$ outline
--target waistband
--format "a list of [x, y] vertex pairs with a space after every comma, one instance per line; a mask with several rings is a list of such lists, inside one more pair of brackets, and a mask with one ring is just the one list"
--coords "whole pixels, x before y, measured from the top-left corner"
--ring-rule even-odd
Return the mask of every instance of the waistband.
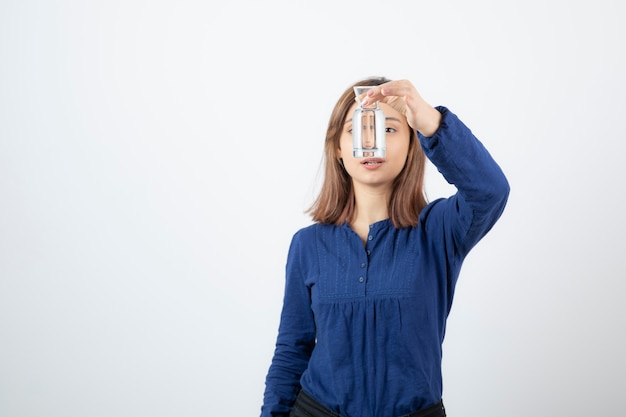
[[341, 417], [340, 415], [327, 408], [302, 390], [299, 393], [293, 406], [293, 411], [291, 415], [305, 415], [311, 417]]
[[442, 401], [435, 404], [424, 409], [407, 414], [401, 417], [446, 417], [445, 408]]
[[[293, 407], [295, 412], [302, 411], [308, 416], [315, 417], [342, 417], [342, 416], [327, 408], [305, 392], [301, 390], [297, 397]], [[401, 416], [402, 417], [446, 417], [445, 408], [442, 401], [423, 409]]]

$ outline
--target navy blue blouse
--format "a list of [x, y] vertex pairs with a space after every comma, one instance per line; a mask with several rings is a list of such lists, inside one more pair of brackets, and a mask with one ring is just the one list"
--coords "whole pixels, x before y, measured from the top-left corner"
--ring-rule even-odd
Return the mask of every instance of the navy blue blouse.
[[418, 136], [426, 155], [448, 181], [459, 190], [453, 196], [431, 202], [421, 213], [418, 227], [396, 229], [388, 219], [371, 225], [365, 248], [361, 239], [349, 226], [314, 224], [295, 232], [288, 254], [284, 300], [275, 352], [267, 375], [262, 416], [287, 416], [298, 393], [302, 389], [327, 407], [345, 417], [394, 417], [421, 409], [441, 400], [442, 394], [441, 359], [445, 328], [462, 262], [472, 247], [492, 228], [504, 209], [509, 193], [509, 184], [498, 165], [466, 126], [445, 107], [437, 107], [443, 117], [438, 131], [431, 137]]

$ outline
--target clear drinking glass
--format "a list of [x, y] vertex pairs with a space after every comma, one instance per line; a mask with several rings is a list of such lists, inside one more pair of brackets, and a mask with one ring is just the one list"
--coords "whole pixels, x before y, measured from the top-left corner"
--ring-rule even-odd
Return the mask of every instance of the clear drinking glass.
[[361, 158], [370, 157], [377, 157], [381, 158], [385, 157], [386, 151], [386, 144], [385, 135], [386, 129], [384, 112], [379, 108], [378, 102], [363, 107], [361, 99], [373, 86], [355, 86], [354, 89], [357, 106], [353, 114], [352, 121], [353, 156]]

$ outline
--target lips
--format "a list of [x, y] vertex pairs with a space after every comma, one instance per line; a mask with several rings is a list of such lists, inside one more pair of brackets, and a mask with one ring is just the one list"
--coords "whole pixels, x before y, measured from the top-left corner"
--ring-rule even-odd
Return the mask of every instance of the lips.
[[365, 158], [361, 163], [361, 165], [365, 167], [367, 169], [375, 169], [381, 166], [385, 161], [384, 159], [380, 158]]

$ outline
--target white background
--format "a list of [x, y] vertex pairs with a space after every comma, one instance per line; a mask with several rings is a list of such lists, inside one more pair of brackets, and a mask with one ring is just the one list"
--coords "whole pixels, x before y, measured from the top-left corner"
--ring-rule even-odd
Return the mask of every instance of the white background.
[[[626, 66], [624, 13], [619, 1], [289, 1], [69, 1], [0, 0], [0, 417], [258, 416], [266, 374], [273, 351], [281, 304], [287, 248], [293, 232], [311, 221], [304, 213], [316, 194], [326, 123], [336, 99], [352, 82], [373, 75], [410, 79], [431, 104], [449, 106], [485, 144], [508, 176], [512, 189], [509, 203], [499, 223], [468, 257], [460, 279], [444, 345], [444, 400], [451, 417], [624, 415], [625, 327], [626, 323], [624, 241]], [[454, 192], [429, 165], [427, 184], [430, 200]]]

